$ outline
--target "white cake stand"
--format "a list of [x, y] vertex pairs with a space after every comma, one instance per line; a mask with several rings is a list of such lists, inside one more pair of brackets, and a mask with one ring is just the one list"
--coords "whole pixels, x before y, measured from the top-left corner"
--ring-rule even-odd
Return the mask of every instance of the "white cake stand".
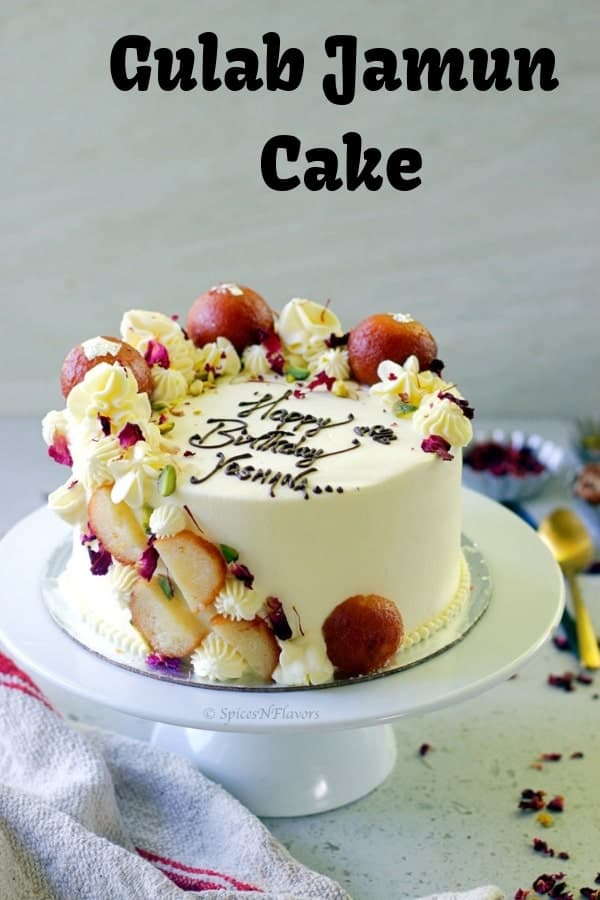
[[3, 573], [4, 599], [0, 608], [0, 637], [10, 653], [27, 669], [80, 696], [130, 714], [156, 721], [153, 743], [192, 759], [204, 773], [223, 785], [260, 816], [303, 815], [332, 809], [365, 795], [383, 781], [394, 767], [396, 748], [390, 722], [413, 713], [431, 711], [473, 696], [509, 677], [539, 649], [559, 622], [563, 604], [563, 577], [546, 547], [530, 527], [499, 505], [472, 491], [463, 491], [464, 532], [478, 544], [488, 564], [494, 586], [492, 601], [482, 618], [460, 642], [443, 653], [409, 669], [360, 683], [284, 692], [222, 690], [161, 681], [119, 668], [78, 645], [53, 622], [42, 601], [41, 583], [47, 560], [69, 531], [46, 508], [22, 520], [0, 543], [0, 569]]

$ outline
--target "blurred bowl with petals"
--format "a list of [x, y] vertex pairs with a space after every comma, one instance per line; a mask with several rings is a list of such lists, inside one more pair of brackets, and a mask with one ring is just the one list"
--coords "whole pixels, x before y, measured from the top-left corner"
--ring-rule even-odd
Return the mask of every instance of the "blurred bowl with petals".
[[562, 469], [565, 454], [561, 446], [536, 434], [527, 434], [519, 430], [508, 432], [497, 429], [490, 432], [477, 432], [465, 452], [463, 471], [463, 484], [500, 502], [510, 501], [515, 502], [526, 500], [538, 495], [553, 476]]

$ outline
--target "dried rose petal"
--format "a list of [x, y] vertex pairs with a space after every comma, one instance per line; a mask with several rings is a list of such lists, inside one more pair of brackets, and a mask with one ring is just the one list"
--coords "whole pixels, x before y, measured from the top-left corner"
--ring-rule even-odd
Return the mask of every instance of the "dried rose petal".
[[559, 761], [563, 758], [561, 753], [552, 752], [554, 753], [542, 753], [540, 758], [544, 761]]
[[87, 531], [82, 533], [81, 538], [81, 544], [84, 545], [93, 541], [97, 538], [94, 532], [89, 523], [87, 523]]
[[66, 436], [58, 432], [54, 432], [52, 444], [48, 448], [48, 455], [56, 462], [62, 465], [72, 466], [73, 462]]
[[432, 750], [432, 746], [428, 743], [424, 743], [420, 745], [418, 752], [421, 757], [425, 756], [426, 755]]
[[280, 338], [274, 331], [266, 332], [261, 331], [259, 335], [260, 341], [265, 350], [265, 354], [268, 362], [272, 370], [278, 374], [283, 375], [285, 362], [282, 350], [282, 343]]
[[518, 888], [515, 892], [514, 896], [514, 900], [524, 900], [528, 897], [531, 892], [526, 889]]
[[576, 751], [572, 753], [571, 752], [570, 757], [572, 759], [580, 759], [584, 757], [584, 753], [580, 751]]
[[554, 646], [558, 649], [562, 651], [568, 651], [570, 648], [569, 640], [565, 635], [555, 634], [552, 639]]
[[243, 582], [248, 589], [252, 589], [254, 581], [254, 577], [246, 565], [235, 562], [229, 565], [229, 573], [239, 580]]
[[141, 429], [139, 425], [132, 423], [127, 423], [118, 434], [118, 439], [121, 447], [125, 448], [135, 445], [138, 441], [145, 440]]
[[292, 636], [292, 632], [282, 605], [278, 598], [271, 596], [266, 598], [267, 616], [275, 636], [281, 640], [289, 640]]
[[166, 369], [168, 369], [170, 365], [169, 355], [166, 347], [158, 341], [150, 340], [147, 347], [144, 357], [149, 366], [156, 365]]
[[436, 435], [430, 435], [421, 442], [421, 449], [427, 453], [434, 453], [438, 455], [440, 459], [448, 461], [452, 460], [454, 457], [449, 452], [451, 446], [449, 442], [440, 436]]
[[548, 676], [547, 683], [552, 686], [559, 688], [567, 692], [571, 692], [575, 690], [573, 682], [575, 678], [574, 674], [568, 671], [560, 675], [551, 674]]
[[457, 396], [448, 391], [440, 391], [437, 396], [441, 399], [447, 399], [460, 407], [465, 417], [471, 420], [474, 416], [474, 409], [471, 407], [466, 399]]
[[535, 852], [541, 853], [547, 856], [554, 856], [554, 850], [548, 846], [548, 844], [544, 840], [534, 837], [532, 840], [532, 845]]
[[306, 392], [303, 391], [299, 389], [294, 389], [292, 393], [293, 397], [297, 399], [304, 399], [306, 396]]
[[519, 801], [518, 808], [524, 811], [538, 811], [543, 809], [545, 805], [545, 792], [541, 790], [535, 791], [531, 789], [524, 789], [521, 793], [521, 797]]
[[90, 568], [91, 574], [101, 576], [106, 575], [112, 563], [112, 555], [100, 544], [98, 550], [94, 550], [90, 547], [88, 547], [88, 552], [91, 564]]
[[533, 883], [532, 886], [535, 891], [540, 894], [545, 894], [552, 890], [565, 876], [565, 872], [560, 872], [553, 874], [543, 874], [537, 877]]
[[581, 684], [590, 685], [594, 683], [594, 677], [586, 673], [579, 673], [576, 677], [576, 681]]
[[169, 671], [179, 671], [181, 667], [181, 659], [177, 657], [171, 657], [158, 653], [150, 653], [146, 658], [146, 662], [150, 667], [165, 669]]
[[349, 342], [350, 332], [345, 333], [344, 335], [338, 336], [333, 333], [324, 341], [325, 345], [329, 348], [333, 349], [346, 346]]
[[104, 436], [110, 436], [111, 432], [111, 420], [109, 417], [98, 414], [98, 418], [102, 432]]
[[136, 568], [141, 577], [149, 581], [154, 573], [157, 565], [159, 556], [157, 551], [152, 542], [150, 542], [137, 561]]
[[335, 382], [335, 378], [327, 375], [326, 371], [319, 371], [312, 380], [308, 383], [307, 388], [311, 391], [322, 385], [325, 385], [328, 391], [331, 391]]
[[564, 797], [561, 795], [555, 795], [546, 805], [546, 809], [550, 810], [554, 812], [560, 812], [564, 811]]
[[566, 884], [564, 881], [555, 884], [549, 891], [549, 896], [555, 900], [573, 900], [573, 894], [566, 890]]
[[562, 860], [566, 860], [570, 859], [570, 858], [569, 854], [565, 851], [560, 851], [557, 855], [558, 858]]

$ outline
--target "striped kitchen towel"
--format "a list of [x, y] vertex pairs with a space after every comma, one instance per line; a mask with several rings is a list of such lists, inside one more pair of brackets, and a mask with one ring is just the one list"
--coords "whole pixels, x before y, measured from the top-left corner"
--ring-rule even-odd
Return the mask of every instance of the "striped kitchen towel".
[[[55, 710], [32, 679], [0, 652], [0, 900], [177, 900], [196, 895], [208, 900], [239, 900], [260, 896], [266, 900], [351, 900], [339, 884], [302, 866], [276, 841], [261, 822], [236, 800], [185, 761], [142, 742], [99, 731], [77, 731]], [[500, 900], [503, 894], [495, 888], [484, 887], [460, 896], [462, 900]]]

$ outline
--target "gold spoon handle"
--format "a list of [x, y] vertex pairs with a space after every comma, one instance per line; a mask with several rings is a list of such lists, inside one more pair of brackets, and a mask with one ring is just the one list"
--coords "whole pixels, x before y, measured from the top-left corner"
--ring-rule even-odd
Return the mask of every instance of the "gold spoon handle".
[[600, 651], [592, 623], [585, 605], [576, 576], [569, 573], [567, 578], [573, 602], [580, 659], [581, 664], [588, 669], [600, 669]]

